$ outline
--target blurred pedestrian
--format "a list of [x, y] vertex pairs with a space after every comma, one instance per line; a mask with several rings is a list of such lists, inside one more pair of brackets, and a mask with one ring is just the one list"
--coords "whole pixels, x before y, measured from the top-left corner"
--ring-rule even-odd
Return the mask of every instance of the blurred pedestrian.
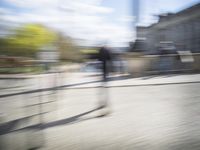
[[109, 94], [108, 87], [106, 86], [108, 78], [108, 75], [111, 68], [110, 69], [111, 63], [112, 58], [111, 60], [112, 55], [111, 57], [111, 52], [109, 48], [105, 46], [104, 46], [99, 49], [98, 58], [101, 63], [102, 75], [103, 80], [102, 84], [102, 88], [101, 86], [99, 93], [100, 91], [99, 96], [99, 108], [101, 108], [101, 111], [99, 116], [104, 116], [109, 114], [110, 113], [109, 102], [108, 104], [109, 100]]
[[111, 58], [111, 53], [109, 49], [105, 46], [104, 46], [99, 49], [98, 58], [101, 63], [102, 69], [103, 81], [107, 81], [107, 78], [110, 70]]

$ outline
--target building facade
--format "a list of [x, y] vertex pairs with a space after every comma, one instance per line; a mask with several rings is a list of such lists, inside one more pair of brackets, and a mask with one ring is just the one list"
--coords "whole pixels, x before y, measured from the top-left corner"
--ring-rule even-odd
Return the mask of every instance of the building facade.
[[145, 39], [146, 46], [146, 50], [150, 52], [154, 53], [158, 52], [158, 46], [160, 42], [168, 41], [173, 42], [176, 48], [176, 50], [189, 50], [194, 53], [199, 53], [200, 51], [200, 3], [197, 4], [172, 15], [171, 13], [159, 15], [159, 20], [158, 22], [147, 27], [139, 26], [136, 28], [137, 34], [136, 34], [138, 39]]

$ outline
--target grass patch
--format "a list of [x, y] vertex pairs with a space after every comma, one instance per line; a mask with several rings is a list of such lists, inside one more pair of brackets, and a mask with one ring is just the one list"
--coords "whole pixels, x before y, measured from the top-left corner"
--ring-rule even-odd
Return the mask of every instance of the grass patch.
[[1, 67], [0, 70], [0, 74], [13, 74], [28, 73], [40, 73], [44, 71], [44, 67], [40, 66], [27, 66], [23, 67]]

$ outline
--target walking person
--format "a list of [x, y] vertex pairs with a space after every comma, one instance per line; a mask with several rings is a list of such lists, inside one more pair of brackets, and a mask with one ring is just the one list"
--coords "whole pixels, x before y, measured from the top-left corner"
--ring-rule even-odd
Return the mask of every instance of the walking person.
[[111, 53], [109, 49], [105, 46], [104, 46], [99, 49], [98, 58], [101, 63], [103, 79], [103, 81], [107, 81], [108, 75], [110, 70], [111, 58]]
[[98, 55], [98, 59], [101, 63], [102, 75], [102, 85], [99, 92], [100, 92], [99, 95], [99, 108], [101, 108], [100, 116], [104, 116], [109, 114], [110, 112], [110, 108], [108, 108], [109, 104], [109, 94], [108, 87], [106, 85], [108, 80], [109, 70], [110, 72], [111, 60], [111, 53], [109, 49], [105, 46], [104, 46], [100, 48], [99, 51]]

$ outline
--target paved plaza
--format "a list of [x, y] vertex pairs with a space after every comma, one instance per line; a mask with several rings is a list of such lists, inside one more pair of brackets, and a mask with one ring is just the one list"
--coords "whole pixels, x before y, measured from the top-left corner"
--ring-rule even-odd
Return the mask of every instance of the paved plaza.
[[[121, 77], [115, 77], [105, 85], [107, 87], [101, 87], [101, 83], [98, 76], [77, 73], [70, 76], [60, 74], [58, 80], [54, 80], [55, 75], [47, 75], [46, 79], [31, 78], [31, 80], [24, 80], [24, 83], [18, 82], [22, 85], [23, 84], [30, 88], [24, 88], [24, 86], [18, 86], [17, 90], [3, 89], [1, 93], [0, 105], [1, 109], [1, 148], [7, 150], [29, 149], [37, 148], [43, 150], [123, 150], [200, 150], [200, 95], [199, 91], [200, 85], [200, 74], [151, 76], [137, 78]], [[38, 88], [47, 88], [55, 86], [59, 87], [55, 90], [25, 93], [26, 91], [34, 90]], [[108, 107], [102, 109], [98, 109], [100, 101], [106, 99], [108, 102]], [[17, 95], [8, 95], [8, 93], [14, 93]], [[108, 114], [103, 117], [102, 114]], [[20, 94], [15, 93], [25, 92]]]

